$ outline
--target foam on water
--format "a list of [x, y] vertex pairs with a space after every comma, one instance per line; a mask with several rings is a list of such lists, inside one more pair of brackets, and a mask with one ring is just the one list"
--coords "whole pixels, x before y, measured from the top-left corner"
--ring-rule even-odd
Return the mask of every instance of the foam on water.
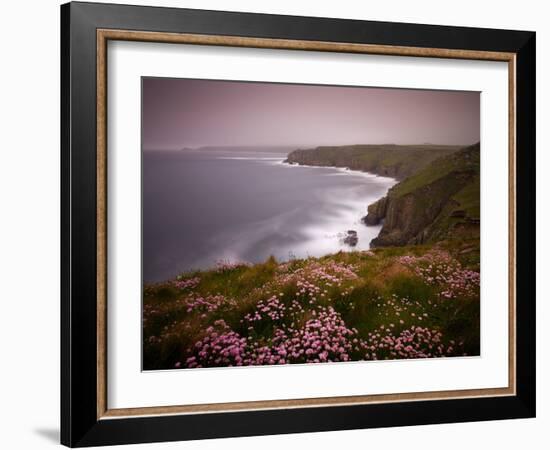
[[[385, 195], [388, 189], [396, 183], [394, 179], [342, 168], [319, 166], [305, 166], [284, 163], [287, 154], [238, 152], [224, 153], [215, 152], [187, 154], [149, 155], [144, 164], [144, 237], [143, 267], [144, 280], [148, 282], [167, 279], [183, 271], [212, 268], [219, 260], [256, 263], [264, 261], [272, 254], [280, 261], [296, 258], [317, 257], [341, 251], [369, 250], [371, 240], [379, 234], [380, 226], [367, 227], [360, 221], [366, 214], [368, 205]], [[342, 242], [349, 229], [357, 232], [358, 242], [354, 248]]]
[[[381, 197], [369, 194], [369, 185], [358, 185], [353, 188], [339, 188], [322, 192], [323, 197], [318, 200], [324, 204], [323, 213], [314, 218], [308, 223], [302, 224], [299, 228], [288, 234], [286, 242], [281, 242], [269, 252], [265, 252], [265, 256], [273, 255], [280, 261], [296, 258], [318, 257], [341, 251], [360, 251], [369, 249], [371, 240], [379, 234], [381, 226], [365, 226], [360, 219], [365, 216], [367, 206]], [[217, 237], [218, 242], [225, 242], [225, 246], [219, 255], [220, 259], [227, 261], [241, 261], [248, 262], [249, 257], [267, 236], [279, 235], [284, 237], [286, 233], [285, 224], [292, 222], [292, 218], [304, 213], [299, 210], [292, 210], [283, 214], [271, 217], [267, 220], [252, 223], [240, 233], [230, 237], [222, 235]], [[341, 168], [322, 166], [308, 166], [284, 163], [286, 158], [260, 157], [219, 157], [220, 159], [248, 160], [295, 170], [307, 170], [316, 169], [321, 177], [351, 177], [360, 182], [366, 179], [385, 192], [396, 183], [395, 179], [364, 172]], [[342, 241], [349, 229], [357, 232], [358, 242], [356, 246], [349, 246]], [[204, 263], [212, 259], [207, 257]]]

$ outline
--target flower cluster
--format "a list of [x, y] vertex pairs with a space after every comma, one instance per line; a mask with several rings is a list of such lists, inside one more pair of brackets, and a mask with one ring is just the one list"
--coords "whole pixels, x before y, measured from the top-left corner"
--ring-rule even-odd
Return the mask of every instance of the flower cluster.
[[231, 330], [223, 320], [216, 321], [214, 326], [209, 327], [206, 331], [207, 335], [195, 343], [193, 350], [193, 356], [188, 357], [185, 363], [188, 368], [197, 367], [229, 366], [238, 365], [264, 365], [296, 363], [312, 363], [346, 361], [351, 359], [350, 353], [354, 350], [360, 351], [360, 341], [356, 338], [357, 330], [348, 328], [338, 312], [330, 307], [321, 309], [316, 318], [308, 320], [300, 327], [283, 327], [275, 329], [268, 345], [250, 337], [246, 338]]
[[383, 325], [368, 334], [368, 339], [359, 339], [357, 329], [347, 327], [339, 313], [329, 307], [321, 311], [316, 319], [309, 319], [301, 328], [276, 328], [270, 341], [267, 345], [251, 338], [245, 338], [232, 330], [221, 319], [207, 329], [207, 335], [195, 343], [193, 354], [185, 362], [186, 367], [204, 367], [254, 365], [277, 365], [293, 363], [316, 363], [360, 360], [413, 359], [462, 355], [462, 342], [456, 344], [454, 340], [447, 344], [443, 344], [443, 336], [440, 331], [418, 326], [412, 326], [398, 333], [393, 323], [388, 326]]
[[222, 260], [218, 260], [216, 263], [216, 271], [221, 273], [234, 270], [235, 269], [244, 267], [248, 267], [250, 264], [246, 262], [238, 261]]
[[451, 356], [457, 352], [462, 343], [455, 349], [453, 340], [448, 346], [443, 343], [442, 339], [443, 335], [440, 331], [418, 326], [412, 326], [402, 331], [398, 334], [394, 332], [395, 324], [391, 324], [387, 327], [383, 325], [372, 332], [368, 332], [368, 340], [363, 341], [362, 345], [365, 351], [365, 358], [374, 360], [387, 359], [408, 359]]
[[446, 278], [445, 282], [448, 287], [439, 294], [445, 298], [455, 298], [459, 296], [465, 296], [470, 297], [479, 295], [480, 277], [480, 273], [470, 270], [457, 269]]
[[[196, 342], [192, 351], [194, 355], [187, 358], [185, 362], [187, 367], [191, 368], [206, 367], [233, 366], [239, 366], [243, 365], [243, 358], [246, 348], [246, 338], [241, 337], [239, 334], [231, 330], [223, 320], [217, 320], [214, 325], [207, 328], [206, 335], [203, 339]], [[180, 361], [178, 367], [182, 364]]]
[[475, 306], [479, 296], [479, 273], [462, 267], [460, 262], [438, 248], [432, 249], [420, 256], [395, 256], [379, 250], [329, 258], [294, 260], [278, 265], [273, 258], [269, 263], [249, 267], [242, 263], [220, 262], [215, 269], [207, 272], [183, 275], [174, 281], [152, 285], [146, 290], [143, 313], [144, 346], [148, 367], [190, 368], [294, 364], [445, 357], [477, 353], [476, 328], [463, 335], [464, 325], [478, 326], [480, 318]]
[[353, 348], [353, 339], [358, 330], [348, 328], [340, 314], [331, 307], [325, 308], [321, 307], [315, 318], [306, 321], [302, 327], [296, 329], [291, 327], [286, 330], [277, 330], [273, 339], [273, 348], [276, 355], [288, 362], [299, 363], [311, 362], [316, 363], [322, 362], [345, 361], [350, 360], [350, 353]]
[[290, 270], [287, 265], [282, 272], [275, 280], [275, 286], [294, 286], [297, 291], [297, 295], [307, 298], [311, 305], [322, 299], [327, 300], [329, 295], [329, 290], [338, 289], [341, 293], [350, 291], [343, 286], [343, 282], [355, 280], [358, 278], [353, 265], [332, 261], [321, 263], [315, 260], [311, 260], [305, 265], [294, 270]]
[[269, 320], [273, 322], [276, 322], [282, 319], [285, 315], [285, 305], [281, 302], [277, 296], [273, 296], [265, 301], [261, 300], [257, 303], [256, 308], [252, 313], [247, 314], [241, 322], [245, 322], [249, 324], [256, 322], [260, 322], [265, 320]]
[[192, 277], [194, 278], [185, 279], [181, 280], [177, 279], [173, 282], [173, 284], [176, 288], [184, 290], [185, 289], [194, 289], [200, 282], [200, 278], [198, 277]]
[[196, 295], [190, 295], [185, 302], [185, 306], [188, 313], [195, 312], [214, 312], [223, 305], [233, 306], [235, 305], [235, 301], [224, 296], [219, 294], [217, 295], [209, 295], [204, 297]]
[[453, 259], [446, 252], [434, 250], [420, 257], [410, 256], [402, 256], [398, 258], [400, 263], [410, 268], [429, 285], [440, 287], [440, 298], [449, 299], [460, 297], [471, 297], [479, 295], [480, 276], [478, 272], [462, 268], [459, 262]]

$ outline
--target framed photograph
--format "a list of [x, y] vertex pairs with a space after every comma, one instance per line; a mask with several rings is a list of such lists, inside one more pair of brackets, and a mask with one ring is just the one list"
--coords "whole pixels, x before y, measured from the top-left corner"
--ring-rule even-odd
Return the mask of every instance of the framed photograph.
[[531, 32], [71, 2], [61, 7], [62, 339], [62, 444], [84, 446], [535, 417], [535, 33]]

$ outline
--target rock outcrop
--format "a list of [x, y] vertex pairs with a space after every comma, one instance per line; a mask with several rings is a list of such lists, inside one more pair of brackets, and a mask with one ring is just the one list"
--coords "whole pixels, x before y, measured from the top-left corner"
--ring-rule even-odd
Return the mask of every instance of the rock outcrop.
[[356, 246], [358, 242], [358, 238], [357, 231], [353, 230], [348, 230], [347, 233], [343, 239], [343, 243], [348, 245], [352, 247]]
[[387, 201], [387, 197], [384, 197], [379, 200], [373, 204], [369, 205], [367, 210], [368, 214], [362, 218], [363, 223], [369, 226], [379, 225], [386, 215]]

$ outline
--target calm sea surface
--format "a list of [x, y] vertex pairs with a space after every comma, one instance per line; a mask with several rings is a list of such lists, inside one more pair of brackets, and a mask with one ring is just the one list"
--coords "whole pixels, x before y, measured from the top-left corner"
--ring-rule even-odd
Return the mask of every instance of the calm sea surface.
[[369, 249], [369, 241], [378, 234], [380, 227], [367, 227], [359, 221], [366, 213], [368, 204], [383, 196], [396, 181], [392, 179], [342, 169], [299, 166], [284, 164], [285, 153], [247, 151], [183, 151], [177, 152], [155, 151], [144, 152], [143, 161], [143, 275], [145, 283], [170, 279], [182, 271], [211, 268], [220, 260], [229, 261], [260, 262], [273, 255], [280, 261], [295, 257], [320, 256], [342, 250], [354, 250], [341, 240], [348, 229], [357, 231], [359, 240], [355, 250]]

